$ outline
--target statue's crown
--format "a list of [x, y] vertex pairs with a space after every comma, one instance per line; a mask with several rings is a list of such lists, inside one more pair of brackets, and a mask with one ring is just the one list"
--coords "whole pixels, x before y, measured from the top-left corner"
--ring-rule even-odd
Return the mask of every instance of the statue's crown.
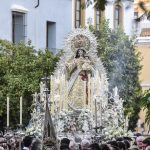
[[71, 44], [71, 48], [74, 49], [72, 50], [76, 52], [79, 48], [83, 48], [84, 50], [88, 51], [90, 47], [90, 40], [85, 36], [81, 34], [80, 34], [76, 36], [72, 39]]

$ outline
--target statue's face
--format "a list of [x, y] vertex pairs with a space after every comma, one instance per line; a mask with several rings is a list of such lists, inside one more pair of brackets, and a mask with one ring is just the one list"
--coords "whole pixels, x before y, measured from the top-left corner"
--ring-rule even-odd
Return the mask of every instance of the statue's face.
[[84, 51], [81, 49], [79, 49], [78, 52], [79, 56], [83, 56], [84, 55]]

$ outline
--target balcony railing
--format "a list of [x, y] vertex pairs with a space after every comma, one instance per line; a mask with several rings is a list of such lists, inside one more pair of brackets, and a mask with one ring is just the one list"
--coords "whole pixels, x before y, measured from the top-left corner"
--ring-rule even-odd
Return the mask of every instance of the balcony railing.
[[136, 32], [137, 37], [150, 37], [150, 21], [145, 18], [144, 18], [139, 22], [137, 22], [135, 26], [137, 26], [135, 28], [137, 29], [135, 30]]
[[135, 25], [135, 34], [137, 38], [136, 39], [137, 44], [148, 45], [150, 44], [150, 21], [145, 18], [143, 18], [140, 22], [136, 22]]

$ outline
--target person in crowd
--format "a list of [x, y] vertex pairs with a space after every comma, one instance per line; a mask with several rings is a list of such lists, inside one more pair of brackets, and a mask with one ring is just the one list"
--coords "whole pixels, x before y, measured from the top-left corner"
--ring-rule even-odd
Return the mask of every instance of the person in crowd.
[[125, 139], [122, 137], [117, 137], [116, 139], [117, 143], [119, 141], [123, 141]]
[[39, 138], [35, 138], [37, 139], [34, 139], [32, 143], [31, 150], [42, 150], [42, 142]]
[[81, 142], [81, 150], [88, 150], [88, 149], [90, 145], [90, 141], [86, 139], [83, 139]]
[[0, 147], [2, 147], [4, 149], [8, 149], [7, 141], [1, 134], [0, 137]]
[[143, 143], [143, 150], [144, 150], [149, 146], [150, 148], [150, 137], [145, 139], [144, 139], [142, 143]]
[[7, 141], [8, 146], [10, 150], [15, 150], [16, 148], [16, 141], [14, 137], [13, 137]]
[[91, 150], [101, 150], [99, 144], [98, 143], [94, 143], [90, 145], [89, 148]]
[[128, 149], [131, 150], [138, 150], [138, 149], [137, 145], [133, 145]]
[[111, 148], [106, 144], [101, 144], [100, 146], [100, 150], [111, 150]]
[[127, 140], [122, 141], [125, 143], [125, 149], [128, 150], [130, 147], [130, 142]]
[[111, 147], [118, 148], [118, 145], [117, 141], [113, 140], [114, 141], [110, 141], [106, 143], [109, 144]]
[[79, 147], [77, 143], [73, 140], [71, 140], [69, 144], [69, 146], [70, 150], [79, 150]]
[[110, 150], [120, 150], [119, 147], [116, 147], [112, 145], [110, 146]]
[[67, 138], [63, 138], [61, 141], [60, 146], [60, 150], [70, 150], [69, 146], [70, 142], [71, 141]]
[[146, 139], [142, 136], [138, 136], [136, 139], [136, 143], [139, 150], [143, 150], [143, 140]]
[[117, 141], [119, 149], [122, 150], [126, 150], [126, 146], [124, 142], [122, 141]]
[[23, 140], [23, 150], [30, 150], [31, 149], [31, 145], [32, 143], [33, 137], [29, 136], [25, 136]]

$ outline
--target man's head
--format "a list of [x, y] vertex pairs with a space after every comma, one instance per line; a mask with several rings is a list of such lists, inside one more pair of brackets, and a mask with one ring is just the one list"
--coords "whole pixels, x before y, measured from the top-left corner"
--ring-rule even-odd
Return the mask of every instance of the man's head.
[[68, 145], [69, 145], [70, 141], [68, 138], [64, 138], [61, 140], [61, 144], [64, 143]]
[[24, 147], [30, 147], [32, 143], [33, 137], [29, 136], [25, 136], [23, 140], [23, 143]]
[[69, 146], [70, 140], [67, 138], [63, 138], [61, 141], [60, 146], [60, 150], [69, 150]]

